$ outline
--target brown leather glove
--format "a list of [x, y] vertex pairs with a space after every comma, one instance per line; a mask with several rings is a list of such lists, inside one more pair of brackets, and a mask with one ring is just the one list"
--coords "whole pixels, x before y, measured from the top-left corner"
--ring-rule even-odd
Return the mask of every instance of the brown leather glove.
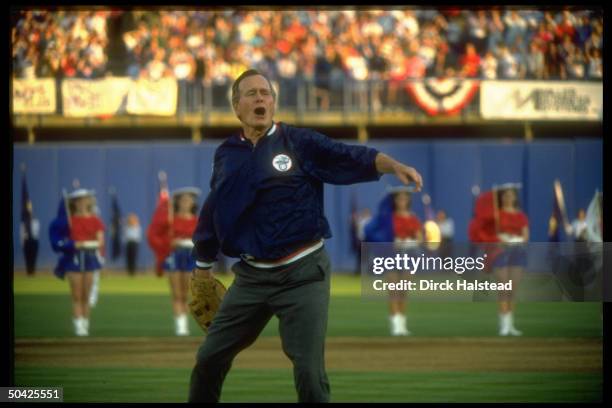
[[206, 277], [192, 274], [190, 282], [191, 294], [192, 299], [189, 305], [191, 313], [194, 318], [202, 329], [207, 333], [210, 325], [217, 311], [226, 292], [225, 286], [217, 279], [211, 275]]

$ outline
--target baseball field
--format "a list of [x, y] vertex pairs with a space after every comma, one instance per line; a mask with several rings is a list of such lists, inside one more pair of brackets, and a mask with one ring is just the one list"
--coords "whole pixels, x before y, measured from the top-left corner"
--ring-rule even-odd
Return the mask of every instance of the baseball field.
[[[387, 305], [384, 300], [361, 299], [360, 278], [338, 274], [333, 276], [326, 357], [333, 402], [596, 402], [602, 400], [602, 326], [601, 303], [527, 302], [519, 304], [515, 313], [516, 324], [525, 334], [519, 338], [501, 338], [497, 336], [497, 311], [495, 302], [459, 303], [423, 302], [408, 304], [408, 326], [413, 336], [397, 338], [388, 335]], [[44, 270], [32, 278], [17, 270], [14, 279], [15, 379], [18, 386], [62, 386], [65, 402], [186, 402], [190, 374], [196, 351], [205, 336], [194, 322], [190, 321], [191, 337], [174, 337], [168, 279], [146, 274], [130, 277], [118, 272], [103, 272], [98, 306], [92, 311], [90, 337], [78, 339], [72, 335], [71, 308], [68, 285]], [[255, 344], [237, 357], [225, 383], [221, 400], [225, 402], [296, 402], [291, 364], [282, 351], [277, 330], [277, 320], [273, 319]], [[229, 275], [220, 279], [229, 285], [233, 277]]]

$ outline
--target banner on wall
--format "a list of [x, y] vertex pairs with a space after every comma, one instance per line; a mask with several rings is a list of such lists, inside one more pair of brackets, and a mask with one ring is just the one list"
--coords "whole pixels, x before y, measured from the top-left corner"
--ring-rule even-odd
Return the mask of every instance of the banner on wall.
[[177, 81], [173, 78], [164, 78], [156, 81], [143, 79], [134, 82], [128, 95], [127, 106], [127, 113], [137, 115], [148, 115], [171, 116], [176, 114], [178, 91]]
[[130, 89], [131, 79], [127, 78], [110, 77], [98, 80], [65, 79], [62, 83], [62, 90], [63, 112], [64, 116], [73, 117], [111, 116], [119, 112]]
[[13, 79], [12, 84], [13, 84], [12, 101], [13, 113], [17, 114], [36, 113], [54, 113], [56, 110], [56, 91], [54, 79]]
[[466, 107], [473, 99], [479, 87], [479, 81], [450, 78], [427, 78], [420, 81], [411, 81], [406, 84], [406, 90], [418, 106], [431, 116], [457, 114]]
[[483, 119], [538, 120], [602, 120], [603, 108], [603, 87], [601, 82], [553, 81], [482, 81], [481, 86], [480, 109]]

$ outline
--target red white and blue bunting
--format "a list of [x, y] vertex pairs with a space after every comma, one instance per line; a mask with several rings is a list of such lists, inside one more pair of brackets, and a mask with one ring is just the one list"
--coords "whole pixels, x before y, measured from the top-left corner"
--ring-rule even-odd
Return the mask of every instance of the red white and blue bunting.
[[414, 100], [418, 106], [431, 116], [442, 115], [451, 115], [460, 112], [465, 106], [471, 102], [479, 88], [479, 81], [451, 78], [429, 78], [421, 81], [409, 82], [406, 86], [406, 90]]

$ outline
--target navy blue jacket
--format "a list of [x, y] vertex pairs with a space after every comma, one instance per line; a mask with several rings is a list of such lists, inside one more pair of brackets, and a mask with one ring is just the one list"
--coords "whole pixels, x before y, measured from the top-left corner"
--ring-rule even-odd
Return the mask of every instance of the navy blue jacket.
[[331, 233], [328, 222], [324, 216], [323, 183], [346, 184], [378, 180], [381, 176], [374, 167], [377, 150], [363, 146], [350, 146], [333, 140], [315, 131], [277, 123], [257, 142], [256, 147], [239, 133], [231, 136], [218, 147], [215, 153], [213, 172], [210, 184], [211, 190], [201, 210], [197, 226], [193, 236], [194, 254], [199, 263], [210, 263], [215, 261], [219, 250], [231, 257], [250, 255], [256, 259], [271, 260], [287, 256], [305, 243], [323, 238], [331, 238]]

